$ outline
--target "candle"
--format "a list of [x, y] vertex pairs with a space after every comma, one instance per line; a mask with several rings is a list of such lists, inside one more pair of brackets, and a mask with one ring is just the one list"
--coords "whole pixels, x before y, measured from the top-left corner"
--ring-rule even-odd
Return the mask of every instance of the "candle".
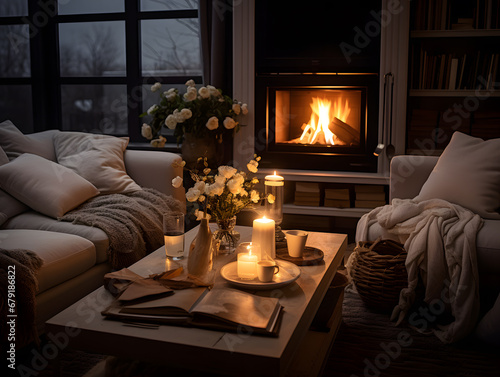
[[252, 243], [260, 246], [261, 254], [261, 259], [275, 259], [275, 221], [264, 217], [263, 218], [254, 220], [253, 222], [252, 239]]
[[[273, 201], [266, 200], [265, 203], [266, 215], [275, 221], [275, 225], [279, 226], [283, 219], [283, 204], [284, 182], [284, 178], [276, 174], [274, 170], [274, 174], [265, 176], [265, 193], [267, 198], [272, 194]], [[276, 229], [276, 232], [281, 232], [281, 229]]]
[[272, 186], [283, 186], [284, 184], [284, 179], [283, 177], [276, 174], [276, 171], [274, 171], [274, 174], [265, 176], [265, 185]]
[[244, 279], [254, 279], [256, 275], [256, 264], [258, 260], [258, 256], [252, 253], [250, 248], [248, 253], [239, 253], [237, 256], [237, 274], [239, 278]]

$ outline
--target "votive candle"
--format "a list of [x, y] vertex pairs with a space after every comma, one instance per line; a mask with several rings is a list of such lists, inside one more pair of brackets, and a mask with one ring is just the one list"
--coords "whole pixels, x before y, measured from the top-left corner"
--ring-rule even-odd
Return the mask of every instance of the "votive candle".
[[256, 275], [256, 264], [258, 260], [258, 256], [254, 254], [253, 255], [250, 249], [249, 253], [239, 253], [237, 256], [237, 274], [239, 278], [244, 279], [254, 279]]

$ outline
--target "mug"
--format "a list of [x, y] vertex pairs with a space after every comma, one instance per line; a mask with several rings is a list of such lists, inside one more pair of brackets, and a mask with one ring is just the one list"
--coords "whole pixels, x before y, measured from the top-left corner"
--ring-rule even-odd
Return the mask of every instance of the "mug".
[[279, 267], [274, 261], [270, 260], [262, 260], [257, 263], [257, 274], [259, 281], [264, 282], [269, 282], [273, 280], [274, 275], [278, 273], [279, 271]]
[[291, 257], [302, 257], [307, 239], [308, 235], [307, 231], [295, 230], [289, 230], [285, 232], [287, 243], [288, 252]]

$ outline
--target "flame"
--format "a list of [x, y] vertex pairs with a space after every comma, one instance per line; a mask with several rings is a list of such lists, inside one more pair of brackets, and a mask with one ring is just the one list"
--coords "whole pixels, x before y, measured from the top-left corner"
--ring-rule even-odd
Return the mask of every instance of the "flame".
[[310, 106], [312, 111], [309, 123], [303, 126], [303, 132], [299, 139], [303, 143], [312, 144], [316, 142], [322, 142], [334, 145], [336, 136], [333, 132], [330, 131], [329, 126], [333, 118], [337, 118], [345, 123], [351, 111], [347, 99], [345, 101], [345, 105], [342, 107], [342, 100], [341, 96], [333, 105], [333, 110], [331, 101], [314, 97]]

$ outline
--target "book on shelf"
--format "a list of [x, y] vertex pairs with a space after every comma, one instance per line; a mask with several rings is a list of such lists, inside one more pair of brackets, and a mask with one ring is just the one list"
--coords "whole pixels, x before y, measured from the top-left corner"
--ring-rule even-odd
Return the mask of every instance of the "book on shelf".
[[125, 303], [117, 300], [101, 314], [108, 318], [126, 321], [149, 322], [192, 327], [196, 327], [221, 331], [236, 331], [246, 328], [246, 332], [263, 335], [277, 336], [283, 311], [278, 299], [270, 297], [262, 297], [238, 290], [229, 288], [210, 289], [202, 287], [178, 290], [172, 295]]
[[319, 199], [320, 197], [320, 193], [308, 192], [297, 192], [299, 191], [295, 192], [295, 198], [304, 199]]
[[385, 200], [355, 200], [355, 207], [358, 208], [374, 208], [386, 205], [387, 204]]
[[356, 192], [356, 200], [381, 200], [385, 201], [385, 192], [381, 191], [382, 192]]
[[294, 201], [294, 205], [303, 206], [319, 206], [320, 204], [320, 200], [319, 198], [315, 199], [306, 199], [296, 198]]
[[350, 193], [348, 188], [337, 188], [339, 189], [331, 188], [325, 188], [325, 199], [345, 200], [349, 201], [350, 197]]
[[318, 193], [319, 195], [320, 191], [319, 184], [316, 182], [296, 182], [295, 191], [298, 192], [303, 192]]
[[378, 192], [384, 192], [385, 194], [385, 189], [383, 185], [356, 185], [355, 184], [354, 189], [356, 193], [361, 193], [361, 192], [365, 193]]
[[325, 198], [324, 202], [324, 206], [326, 207], [343, 208], [350, 208], [350, 200], [335, 199], [331, 199]]

